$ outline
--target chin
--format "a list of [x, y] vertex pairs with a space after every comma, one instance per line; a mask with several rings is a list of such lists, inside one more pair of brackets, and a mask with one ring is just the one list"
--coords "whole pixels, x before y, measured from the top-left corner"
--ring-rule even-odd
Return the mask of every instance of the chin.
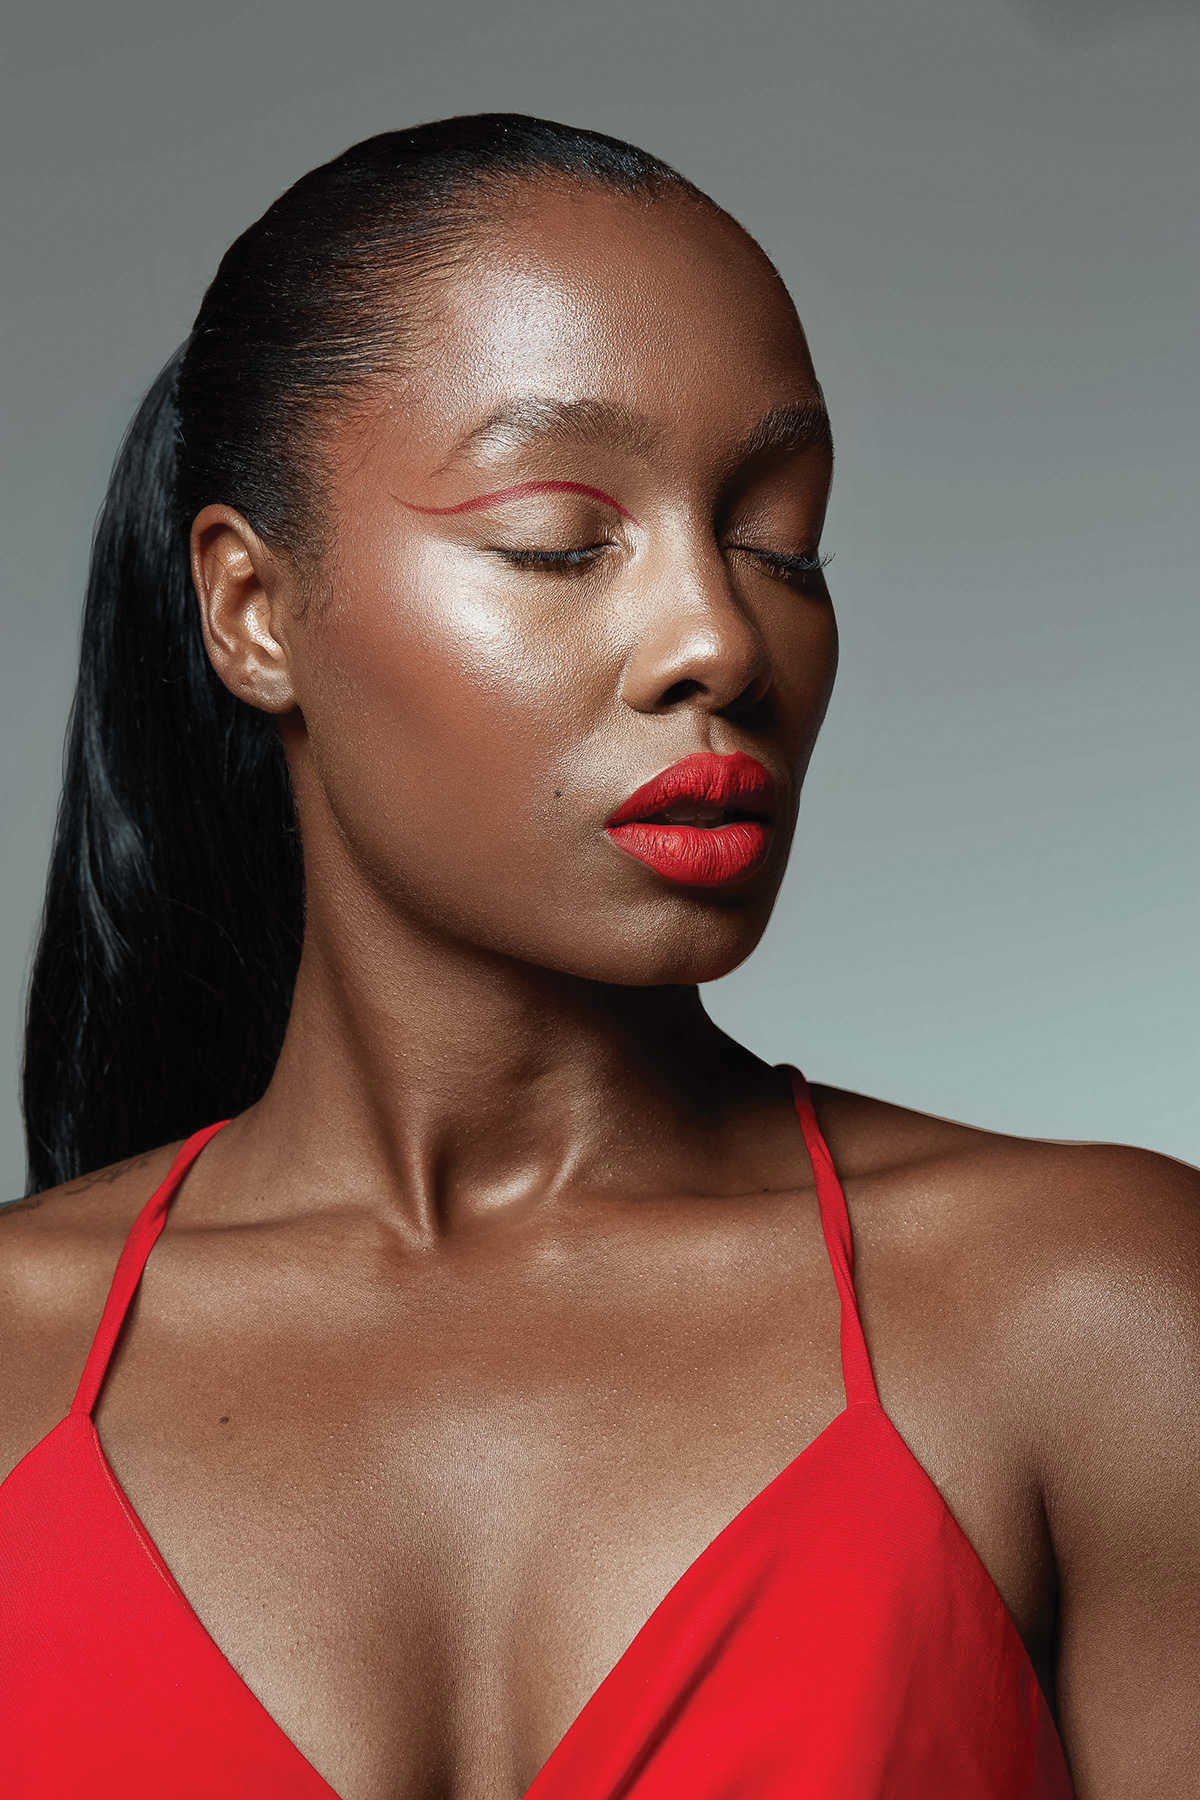
[[716, 980], [734, 971], [753, 951], [761, 939], [767, 920], [755, 914], [722, 912], [667, 923], [661, 920], [607, 942], [590, 942], [587, 966], [576, 971], [590, 979], [623, 986], [692, 986]]

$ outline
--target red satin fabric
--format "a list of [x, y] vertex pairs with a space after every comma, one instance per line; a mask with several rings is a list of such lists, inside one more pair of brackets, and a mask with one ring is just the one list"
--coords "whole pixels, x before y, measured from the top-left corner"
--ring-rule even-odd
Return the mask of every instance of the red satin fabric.
[[[845, 1410], [712, 1541], [664, 1598], [543, 1766], [524, 1800], [1008, 1800], [1071, 1800], [1072, 1788], [1060, 1742], [1023, 1644], [994, 1584], [932, 1483], [880, 1408], [855, 1302], [847, 1206], [800, 1072], [791, 1070], [797, 1108], [812, 1163], [825, 1236], [840, 1294]], [[130, 1231], [72, 1409], [0, 1484], [0, 1788], [20, 1800], [337, 1800], [335, 1792], [284, 1734], [206, 1632], [153, 1545], [105, 1459], [90, 1415], [141, 1272], [183, 1173], [224, 1120], [191, 1136]]]

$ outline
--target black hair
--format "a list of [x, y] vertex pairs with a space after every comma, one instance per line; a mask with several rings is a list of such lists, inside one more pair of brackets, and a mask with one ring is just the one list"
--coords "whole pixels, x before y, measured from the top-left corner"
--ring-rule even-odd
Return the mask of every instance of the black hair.
[[211, 501], [235, 506], [268, 545], [303, 563], [319, 551], [324, 533], [320, 422], [411, 353], [421, 282], [453, 264], [490, 220], [505, 189], [538, 177], [563, 178], [654, 199], [669, 190], [714, 204], [663, 161], [608, 136], [514, 113], [465, 115], [369, 138], [298, 180], [227, 250], [187, 339], [150, 388], [121, 445], [96, 525], [83, 614], [79, 676], [68, 725], [63, 784], [27, 1001], [22, 1087], [30, 1195], [242, 1111], [265, 1091], [283, 1041], [304, 931], [304, 872], [286, 761], [276, 720], [233, 696], [215, 674], [204, 646], [188, 560], [190, 521]]

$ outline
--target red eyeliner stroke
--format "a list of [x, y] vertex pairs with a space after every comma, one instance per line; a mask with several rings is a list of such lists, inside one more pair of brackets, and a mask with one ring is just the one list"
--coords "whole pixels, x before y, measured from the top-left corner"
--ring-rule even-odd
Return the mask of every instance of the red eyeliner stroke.
[[600, 501], [612, 508], [623, 517], [636, 525], [640, 523], [606, 491], [576, 482], [545, 480], [527, 482], [472, 498], [448, 507], [425, 506], [405, 501], [399, 502], [406, 508], [423, 514], [447, 515], [477, 510], [509, 500], [515, 500], [535, 493], [551, 491], [573, 492]]

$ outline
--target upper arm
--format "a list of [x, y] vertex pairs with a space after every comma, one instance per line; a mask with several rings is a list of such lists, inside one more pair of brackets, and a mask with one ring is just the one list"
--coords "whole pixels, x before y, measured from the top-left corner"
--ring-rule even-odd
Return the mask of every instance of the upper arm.
[[1087, 1147], [1078, 1165], [1079, 1189], [1064, 1204], [1051, 1260], [1054, 1273], [1038, 1338], [1045, 1379], [1043, 1489], [1059, 1581], [1056, 1681], [1060, 1728], [1080, 1800], [1195, 1800], [1200, 1762], [1200, 1171], [1153, 1152], [1104, 1145]]

